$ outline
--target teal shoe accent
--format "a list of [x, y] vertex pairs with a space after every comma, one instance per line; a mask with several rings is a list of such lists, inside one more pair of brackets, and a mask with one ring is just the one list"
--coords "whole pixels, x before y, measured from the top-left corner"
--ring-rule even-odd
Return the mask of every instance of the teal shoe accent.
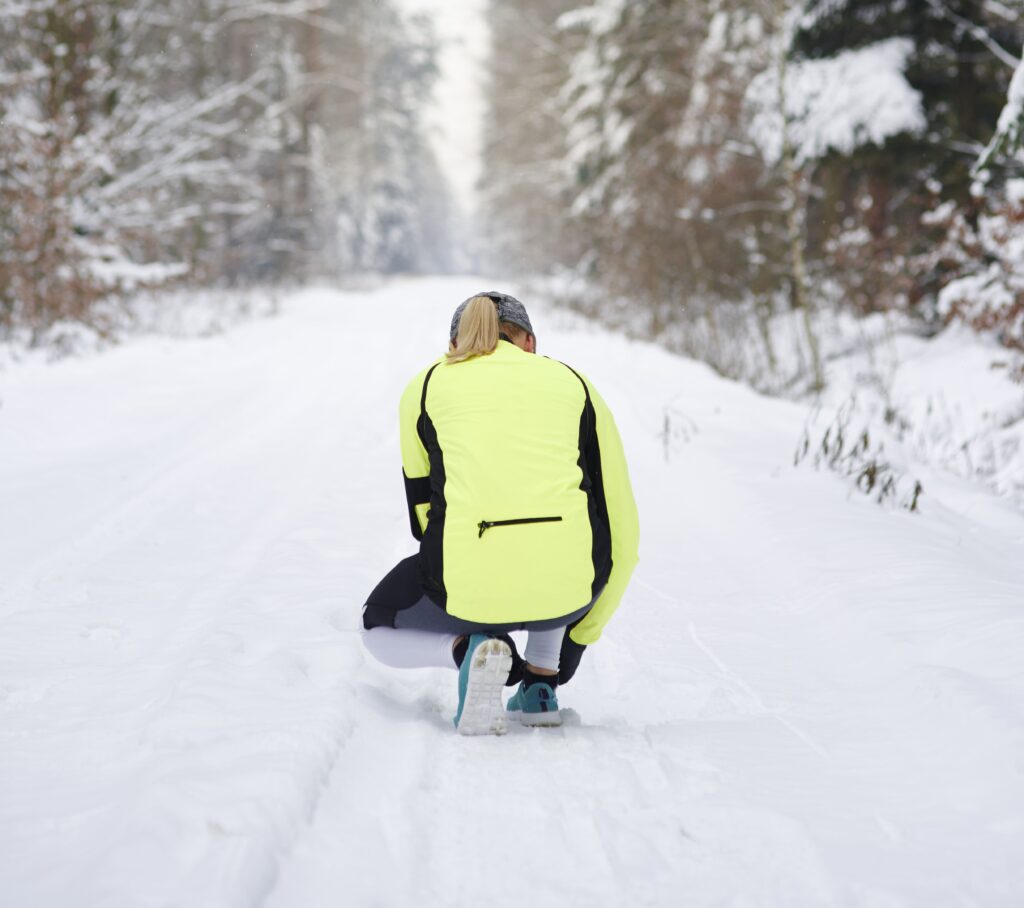
[[458, 687], [459, 699], [457, 711], [453, 721], [458, 733], [466, 735], [493, 734], [504, 734], [506, 730], [506, 718], [501, 699], [502, 692], [512, 666], [511, 648], [505, 641], [480, 634], [474, 634], [469, 639], [466, 652], [460, 667]]
[[545, 683], [534, 683], [528, 687], [522, 682], [507, 704], [505, 709], [524, 725], [539, 726], [554, 726], [562, 724], [555, 688]]

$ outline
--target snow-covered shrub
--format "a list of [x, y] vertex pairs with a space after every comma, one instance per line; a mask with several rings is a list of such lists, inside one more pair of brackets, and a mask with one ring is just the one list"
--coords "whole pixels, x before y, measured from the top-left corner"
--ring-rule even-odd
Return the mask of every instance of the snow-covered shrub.
[[[814, 414], [805, 427], [794, 456], [795, 466], [809, 459], [817, 469], [826, 468], [850, 479], [857, 490], [874, 497], [879, 504], [894, 503], [912, 512], [916, 511], [923, 492], [921, 480], [909, 478], [886, 456], [884, 435], [886, 431], [870, 424], [858, 409], [856, 397], [851, 397], [825, 424], [823, 431], [818, 413]], [[899, 427], [900, 415], [891, 409], [884, 413], [885, 423]]]
[[972, 220], [950, 203], [940, 206], [928, 219], [930, 223], [941, 223], [946, 227], [944, 240], [928, 258], [951, 277], [937, 296], [937, 312], [946, 321], [959, 320], [979, 331], [991, 332], [1005, 346], [1024, 351], [1024, 180], [1009, 181], [1004, 192], [980, 202], [981, 211]]
[[692, 418], [672, 404], [667, 404], [663, 409], [663, 418], [662, 429], [660, 434], [664, 456], [666, 463], [670, 462], [675, 454], [682, 445], [689, 444], [699, 433], [699, 428]]
[[908, 317], [874, 315], [874, 329], [861, 341], [858, 336], [865, 320], [851, 318], [836, 324], [837, 336], [827, 344], [829, 386], [816, 404], [819, 408], [809, 422], [808, 443], [812, 449], [841, 411], [848, 425], [843, 434], [846, 440], [865, 429], [871, 442], [884, 445], [883, 458], [897, 473], [919, 476], [925, 486], [934, 488], [937, 477], [946, 482], [953, 477], [971, 482], [1024, 507], [1024, 400], [1019, 383], [1012, 381], [1012, 373], [1024, 363], [1024, 356], [999, 346], [991, 336], [982, 334], [957, 321], [930, 338], [913, 329]]

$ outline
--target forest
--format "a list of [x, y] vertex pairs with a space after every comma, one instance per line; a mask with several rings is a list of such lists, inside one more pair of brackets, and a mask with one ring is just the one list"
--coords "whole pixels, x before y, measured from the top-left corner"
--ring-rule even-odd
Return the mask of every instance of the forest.
[[452, 255], [445, 229], [449, 217], [445, 185], [421, 131], [420, 114], [436, 71], [429, 33], [403, 18], [388, 0], [296, 1], [253, 4], [242, 0], [35, 0], [0, 4], [0, 323], [43, 329], [59, 320], [110, 316], [103, 303], [140, 287], [266, 284], [363, 272], [447, 271]]
[[459, 211], [426, 133], [423, 114], [437, 76], [437, 40], [426, 17], [409, 16], [392, 0], [173, 0], [2, 0], [0, 10], [0, 330], [27, 329], [42, 343], [50, 326], [67, 320], [116, 325], [116, 302], [139, 288], [267, 285], [373, 274], [448, 273], [467, 270], [551, 279], [564, 302], [768, 390], [822, 385], [822, 336], [828, 317], [895, 313], [925, 335], [959, 319], [1011, 348], [1024, 349], [1024, 72], [1024, 7], [1001, 0], [606, 0], [492, 0], [485, 9], [491, 40], [481, 75], [486, 106], [477, 210]]
[[[775, 390], [800, 370], [814, 386], [822, 383], [821, 315], [898, 312], [929, 333], [955, 318], [996, 334], [1007, 347], [1024, 347], [1024, 158], [1020, 151], [1024, 102], [1024, 74], [1018, 71], [1024, 34], [1024, 7], [989, 0], [851, 0], [670, 2], [603, 0], [587, 7], [552, 1], [494, 6], [494, 38], [483, 210], [500, 212], [486, 245], [496, 263], [515, 261], [525, 270], [567, 269], [578, 307], [712, 363], [720, 372]], [[776, 344], [774, 325], [787, 312], [802, 336], [802, 366]]]

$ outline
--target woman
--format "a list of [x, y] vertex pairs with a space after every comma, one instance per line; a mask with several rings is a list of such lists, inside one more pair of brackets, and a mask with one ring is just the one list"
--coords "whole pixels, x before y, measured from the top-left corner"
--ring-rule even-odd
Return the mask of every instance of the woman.
[[[459, 704], [454, 723], [462, 734], [503, 733], [506, 714], [530, 725], [560, 725], [556, 688], [572, 678], [586, 646], [595, 642], [618, 605], [637, 560], [638, 521], [621, 442], [609, 410], [588, 381], [563, 363], [535, 355], [536, 339], [525, 307], [509, 295], [488, 291], [463, 302], [454, 313], [447, 356], [425, 369], [408, 385], [400, 404], [401, 449], [412, 533], [420, 542], [419, 554], [401, 561], [371, 593], [364, 610], [364, 645], [383, 664], [399, 667], [459, 667]], [[524, 658], [519, 657], [508, 631], [529, 631]], [[501, 703], [502, 686], [520, 685], [504, 710]]]

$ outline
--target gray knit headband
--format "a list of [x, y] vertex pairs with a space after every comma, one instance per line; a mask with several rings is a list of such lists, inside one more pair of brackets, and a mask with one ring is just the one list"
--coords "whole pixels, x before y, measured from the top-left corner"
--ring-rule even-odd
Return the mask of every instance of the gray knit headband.
[[460, 304], [453, 315], [450, 328], [450, 340], [454, 341], [457, 336], [460, 321], [463, 312], [470, 301], [477, 296], [483, 296], [493, 301], [496, 305], [499, 321], [516, 325], [523, 329], [531, 335], [535, 334], [525, 307], [520, 301], [510, 295], [495, 291], [488, 291], [475, 294]]

